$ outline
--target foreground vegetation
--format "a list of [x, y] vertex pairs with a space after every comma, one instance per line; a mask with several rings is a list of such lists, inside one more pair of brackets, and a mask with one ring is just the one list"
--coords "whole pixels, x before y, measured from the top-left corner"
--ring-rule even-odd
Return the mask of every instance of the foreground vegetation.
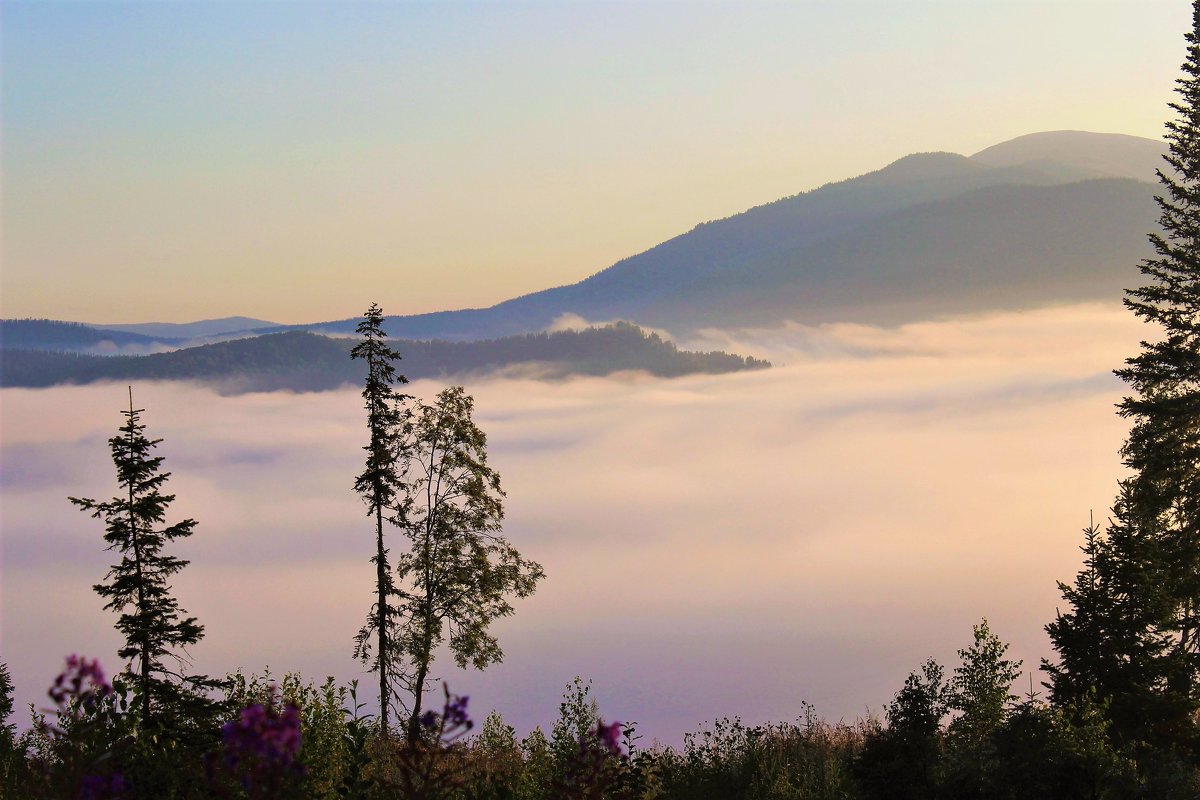
[[[55, 708], [19, 737], [9, 725], [0, 732], [0, 789], [11, 798], [363, 798], [441, 798], [459, 800], [556, 800], [563, 798], [718, 800], [854, 800], [938, 798], [1020, 799], [1193, 798], [1200, 795], [1200, 773], [1181, 753], [1113, 746], [1101, 706], [1055, 707], [1032, 695], [1019, 700], [1008, 693], [1019, 665], [1005, 658], [1005, 647], [984, 621], [949, 677], [931, 660], [909, 676], [882, 718], [832, 725], [809, 711], [796, 722], [751, 726], [725, 719], [687, 737], [683, 748], [643, 747], [634, 723], [604, 723], [588, 685], [577, 679], [564, 693], [557, 718], [548, 735], [539, 728], [522, 738], [494, 712], [476, 729], [466, 700], [446, 693], [439, 711], [423, 714], [418, 739], [381, 733], [376, 718], [362, 714], [356, 687], [304, 683], [299, 676], [228, 676], [207, 715], [139, 725], [131, 712], [138, 704], [136, 687], [119, 679], [110, 688], [94, 663], [74, 658], [50, 694]], [[4, 710], [11, 710], [10, 687], [4, 680]]]
[[549, 736], [537, 728], [522, 739], [494, 713], [474, 732], [465, 699], [446, 694], [440, 712], [423, 714], [421, 737], [415, 742], [381, 733], [374, 718], [361, 714], [355, 687], [305, 684], [298, 676], [229, 676], [209, 716], [139, 726], [129, 711], [137, 705], [136, 688], [118, 679], [111, 688], [92, 661], [73, 659], [51, 695], [56, 707], [30, 730], [15, 737], [11, 725], [0, 732], [0, 770], [5, 798], [428, 798], [553, 800], [557, 798], [796, 798], [1058, 798], [1195, 797], [1195, 773], [1178, 763], [1155, 763], [1151, 772], [1141, 775], [1132, 754], [1114, 750], [1107, 741], [1102, 715], [1090, 708], [1076, 719], [1031, 697], [1016, 703], [1002, 684], [1011, 681], [1016, 665], [1003, 658], [1004, 647], [983, 622], [976, 630], [974, 644], [960, 652], [962, 662], [947, 681], [933, 661], [909, 677], [882, 719], [832, 725], [809, 713], [794, 723], [748, 726], [737, 720], [722, 720], [687, 738], [683, 748], [641, 747], [635, 724], [604, 723], [588, 686], [578, 680], [567, 688]]

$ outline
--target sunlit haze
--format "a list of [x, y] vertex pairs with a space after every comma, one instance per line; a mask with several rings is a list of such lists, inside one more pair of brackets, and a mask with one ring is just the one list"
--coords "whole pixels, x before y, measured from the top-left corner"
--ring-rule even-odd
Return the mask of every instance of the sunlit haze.
[[911, 152], [945, 150], [968, 154], [1021, 134], [1066, 128], [1160, 137], [1189, 11], [1185, 0], [839, 2], [730, 3], [4, 3], [0, 9], [3, 79], [3, 316], [64, 318], [97, 322], [178, 321], [241, 314], [284, 322], [347, 318], [375, 299], [393, 314], [475, 306], [577, 280], [710, 219], [881, 167]]

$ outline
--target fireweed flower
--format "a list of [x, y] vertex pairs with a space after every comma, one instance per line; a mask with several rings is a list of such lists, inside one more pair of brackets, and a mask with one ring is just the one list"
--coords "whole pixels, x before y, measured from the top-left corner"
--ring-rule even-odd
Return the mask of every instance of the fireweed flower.
[[578, 737], [578, 751], [568, 758], [564, 774], [556, 780], [558, 795], [564, 798], [601, 798], [614, 779], [616, 764], [626, 761], [628, 757], [622, 752], [620, 741], [622, 726], [620, 722], [613, 722], [607, 725], [598, 720], [595, 728], [587, 730]]
[[48, 713], [56, 713], [59, 725], [52, 725], [43, 721], [41, 725], [43, 731], [57, 738], [66, 736], [66, 730], [72, 728], [102, 704], [113, 692], [97, 659], [88, 659], [73, 653], [66, 658], [64, 670], [57, 676], [48, 691], [48, 695], [55, 705], [55, 709], [43, 709]]
[[78, 701], [80, 706], [90, 708], [114, 692], [97, 659], [88, 659], [75, 654], [66, 657], [66, 665], [63, 672], [58, 675], [48, 692], [49, 696], [60, 709], [65, 710], [71, 706], [73, 701]]
[[226, 723], [221, 730], [227, 764], [232, 768], [250, 762], [263, 767], [298, 768], [297, 761], [301, 746], [300, 716], [298, 707], [289, 703], [281, 712], [262, 704], [255, 704], [243, 709], [238, 720]]
[[620, 742], [622, 723], [615, 721], [605, 726], [602, 720], [597, 722], [596, 728], [587, 732], [579, 737], [579, 764], [595, 761], [603, 761], [607, 756], [623, 757]]
[[469, 717], [467, 712], [468, 696], [456, 696], [450, 695], [447, 699], [444, 709], [443, 716], [449, 726], [457, 727], [464, 726], [469, 729], [473, 724]]
[[621, 750], [620, 740], [622, 727], [620, 722], [613, 722], [609, 725], [605, 725], [599, 721], [595, 733], [595, 737], [598, 743], [612, 755], [621, 756]]
[[447, 746], [473, 728], [474, 722], [470, 719], [467, 709], [469, 697], [450, 694], [447, 686], [443, 684], [446, 698], [440, 715], [431, 710], [421, 714], [418, 724]]
[[45, 711], [57, 714], [57, 724], [50, 724], [43, 719], [39, 724], [41, 731], [54, 739], [58, 762], [53, 779], [80, 800], [118, 800], [126, 795], [128, 787], [120, 772], [106, 770], [103, 762], [111, 753], [103, 752], [98, 755], [91, 749], [94, 744], [91, 735], [104, 726], [108, 714], [112, 712], [104, 703], [114, 693], [97, 659], [89, 659], [74, 653], [66, 658], [65, 667], [47, 691], [56, 708]]

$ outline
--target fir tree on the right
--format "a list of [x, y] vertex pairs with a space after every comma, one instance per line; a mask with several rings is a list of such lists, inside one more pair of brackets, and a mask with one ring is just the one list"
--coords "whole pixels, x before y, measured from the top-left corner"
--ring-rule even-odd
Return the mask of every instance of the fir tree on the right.
[[1048, 667], [1053, 700], [1063, 706], [1097, 705], [1105, 710], [1115, 745], [1163, 754], [1197, 767], [1200, 756], [1200, 0], [1194, 0], [1186, 60], [1177, 86], [1178, 100], [1170, 104], [1175, 117], [1166, 124], [1169, 149], [1158, 175], [1161, 185], [1159, 231], [1149, 236], [1156, 254], [1139, 265], [1145, 285], [1127, 292], [1126, 306], [1156, 330], [1118, 373], [1132, 391], [1119, 405], [1120, 415], [1131, 421], [1131, 431], [1120, 453], [1131, 474], [1122, 481], [1107, 530], [1087, 529], [1085, 567], [1072, 586], [1061, 586], [1072, 608], [1046, 627], [1060, 658]]

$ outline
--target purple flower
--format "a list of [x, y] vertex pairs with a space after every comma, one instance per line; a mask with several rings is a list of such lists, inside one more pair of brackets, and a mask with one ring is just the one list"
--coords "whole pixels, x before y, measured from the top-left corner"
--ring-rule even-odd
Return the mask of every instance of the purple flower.
[[67, 709], [73, 700], [78, 700], [81, 705], [90, 706], [112, 694], [113, 690], [106, 677], [97, 659], [88, 659], [75, 654], [66, 657], [66, 664], [63, 672], [58, 675], [48, 692], [49, 696], [60, 709]]
[[440, 716], [432, 711], [428, 711], [421, 715], [419, 721], [423, 728], [433, 731], [441, 725], [443, 732], [455, 732], [460, 735], [473, 727], [473, 722], [470, 718], [467, 709], [469, 696], [450, 695], [447, 687], [446, 691], [446, 699]]
[[290, 703], [280, 712], [262, 704], [256, 704], [243, 709], [238, 720], [227, 723], [221, 728], [227, 762], [232, 766], [248, 761], [257, 761], [266, 766], [274, 765], [291, 768], [297, 760], [301, 746], [301, 738], [299, 709]]
[[598, 742], [606, 749], [614, 755], [621, 756], [621, 751], [620, 739], [622, 726], [620, 722], [613, 722], [607, 726], [600, 721], [595, 732], [595, 736]]
[[459, 726], [464, 725], [468, 728], [472, 727], [473, 723], [470, 719], [467, 712], [468, 696], [448, 696], [444, 709], [443, 716], [449, 726]]

